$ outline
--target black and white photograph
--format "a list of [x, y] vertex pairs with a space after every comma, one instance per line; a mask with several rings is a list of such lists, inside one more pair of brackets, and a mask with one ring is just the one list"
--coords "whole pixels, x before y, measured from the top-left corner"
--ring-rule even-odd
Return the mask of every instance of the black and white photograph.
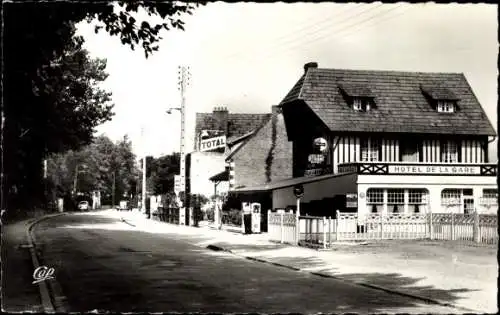
[[295, 2], [4, 0], [1, 4], [2, 71], [1, 144], [1, 293], [2, 313], [164, 313], [433, 314], [498, 313], [498, 78], [498, 4], [486, 3]]

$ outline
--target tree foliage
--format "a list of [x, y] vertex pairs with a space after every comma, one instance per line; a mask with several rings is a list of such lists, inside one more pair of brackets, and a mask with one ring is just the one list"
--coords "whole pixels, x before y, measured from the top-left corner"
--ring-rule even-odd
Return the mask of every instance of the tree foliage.
[[135, 157], [132, 151], [131, 143], [126, 136], [120, 141], [114, 143], [108, 138], [104, 136], [99, 136], [91, 144], [83, 147], [77, 151], [71, 150], [67, 152], [51, 156], [48, 160], [48, 177], [54, 188], [54, 194], [58, 197], [70, 196], [77, 192], [89, 194], [93, 191], [100, 191], [105, 203], [110, 203], [114, 193], [116, 204], [120, 199], [132, 197], [136, 194], [136, 179], [138, 172], [135, 163]]
[[173, 153], [173, 154], [155, 158], [150, 156], [146, 157], [146, 173], [147, 181], [146, 179], [147, 190], [156, 195], [161, 195], [171, 193], [174, 191], [174, 183], [175, 175], [180, 173], [180, 153]]
[[[181, 18], [183, 14], [191, 14], [200, 3], [141, 1], [121, 1], [117, 2], [95, 1], [20, 1], [2, 2], [3, 16], [3, 92], [5, 123], [2, 127], [2, 157], [4, 178], [1, 205], [3, 210], [6, 206], [4, 195], [9, 195], [9, 207], [30, 207], [28, 201], [36, 203], [43, 199], [42, 160], [49, 155], [77, 149], [92, 142], [95, 127], [112, 118], [110, 94], [98, 88], [99, 83], [106, 79], [105, 60], [92, 60], [82, 48], [83, 38], [75, 36], [77, 22], [85, 21], [97, 21], [96, 32], [103, 30], [112, 36], [117, 36], [123, 44], [131, 48], [142, 47], [146, 57], [158, 49], [161, 30], [183, 29], [184, 24]], [[137, 13], [142, 10], [150, 16], [160, 17], [163, 22], [156, 24], [138, 20]]]

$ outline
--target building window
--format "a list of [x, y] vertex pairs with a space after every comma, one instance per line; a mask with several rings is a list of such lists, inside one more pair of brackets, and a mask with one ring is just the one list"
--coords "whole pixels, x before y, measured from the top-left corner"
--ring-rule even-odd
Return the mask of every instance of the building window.
[[367, 201], [368, 209], [373, 213], [381, 213], [383, 208], [384, 202], [384, 190], [382, 189], [374, 189], [372, 188], [367, 190]]
[[497, 206], [498, 204], [498, 190], [496, 189], [483, 189], [481, 200], [481, 204], [484, 206]]
[[376, 139], [369, 138], [367, 139], [362, 139], [361, 144], [361, 161], [366, 162], [375, 162], [380, 160], [379, 155], [380, 157], [380, 142]]
[[417, 141], [413, 141], [410, 139], [405, 139], [404, 141], [400, 141], [400, 160], [404, 162], [419, 162], [419, 144]]
[[461, 199], [462, 191], [459, 189], [444, 189], [441, 194], [441, 204], [444, 206], [453, 206], [460, 205], [461, 203]]
[[497, 199], [498, 197], [498, 190], [496, 189], [483, 189], [483, 198], [493, 199]]
[[438, 112], [445, 113], [453, 113], [455, 110], [454, 102], [441, 100], [437, 102], [437, 108]]
[[421, 213], [423, 209], [423, 208], [427, 203], [427, 194], [428, 196], [427, 190], [423, 189], [409, 189], [408, 192], [408, 209], [410, 213]]
[[405, 212], [404, 211], [404, 203], [405, 205], [404, 196], [404, 189], [388, 189], [388, 212], [397, 213]]
[[354, 98], [353, 101], [353, 109], [357, 111], [365, 112], [370, 110], [370, 103], [367, 99], [361, 98]]
[[448, 163], [458, 163], [458, 147], [457, 142], [453, 141], [443, 141], [441, 145], [441, 162]]

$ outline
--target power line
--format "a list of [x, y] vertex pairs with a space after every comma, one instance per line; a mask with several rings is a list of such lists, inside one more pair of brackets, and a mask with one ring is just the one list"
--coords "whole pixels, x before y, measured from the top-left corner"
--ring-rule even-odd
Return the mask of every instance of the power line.
[[[312, 21], [314, 22], [303, 24], [305, 25], [301, 27], [284, 35], [272, 39], [272, 41], [279, 42], [291, 36], [296, 38], [297, 33], [301, 33], [306, 30], [308, 30], [312, 27], [320, 26], [321, 24], [325, 24], [325, 22], [330, 22], [326, 25], [331, 25], [332, 23], [331, 19], [334, 15], [330, 15], [325, 18], [319, 21]], [[228, 55], [222, 58], [232, 59], [237, 56], [243, 52], [249, 52], [245, 48], [254, 47], [251, 45], [246, 45], [244, 48], [235, 53]], [[335, 17], [336, 16], [341, 13], [346, 13], [351, 11], [360, 6], [356, 3], [357, 7], [346, 8], [345, 10], [339, 12], [335, 12]], [[254, 48], [249, 50], [255, 50]]]
[[[319, 31], [327, 29], [330, 26], [334, 25], [336, 26], [329, 30], [329, 34], [337, 29], [335, 28], [341, 27], [347, 21], [355, 19], [369, 12], [377, 9], [384, 4], [379, 4], [375, 7], [370, 7], [363, 10], [355, 14], [349, 15], [339, 21], [333, 21], [318, 29], [314, 29], [313, 31], [306, 33], [306, 35], [312, 35], [318, 33]], [[273, 48], [281, 49], [280, 46], [285, 48], [287, 43], [292, 43], [297, 42], [297, 38], [291, 38], [290, 40], [283, 42], [284, 45], [277, 44], [266, 47], [266, 51], [270, 51], [270, 50], [274, 51]], [[300, 36], [301, 39], [307, 36]], [[229, 58], [225, 61], [228, 61], [232, 58]], [[301, 44], [299, 40], [299, 45]]]
[[[386, 21], [401, 15], [405, 13], [406, 11], [410, 9], [409, 5], [408, 7], [405, 8], [397, 14], [392, 15], [381, 20], [378, 20], [377, 23], [372, 24], [368, 27], [367, 28], [363, 27], [359, 28], [355, 28], [353, 32], [349, 32], [341, 36], [337, 39], [344, 38], [359, 31], [361, 29], [366, 28], [364, 29], [370, 28], [378, 24], [382, 24], [382, 22]], [[389, 10], [384, 13], [384, 15], [394, 10], [402, 7], [402, 5], [401, 5], [396, 8]]]
[[[284, 54], [274, 55], [268, 53], [262, 57], [256, 58], [252, 56], [246, 60], [251, 61], [262, 61], [269, 58], [272, 59], [278, 57], [282, 57], [288, 55], [291, 51], [289, 50], [309, 43], [316, 42], [322, 39], [331, 37], [335, 37], [340, 38], [336, 36], [343, 31], [349, 30], [352, 24], [342, 28], [336, 32], [333, 31], [321, 36], [313, 38], [304, 42], [300, 42], [295, 45], [282, 48], [290, 52]], [[399, 5], [399, 6], [371, 16], [368, 18], [357, 23], [360, 27], [364, 23], [374, 19], [381, 16], [384, 16], [390, 12], [394, 11], [396, 9], [401, 7], [403, 5]], [[355, 29], [358, 31], [363, 27], [359, 28]], [[355, 32], [347, 32], [351, 34]], [[376, 23], [371, 26], [376, 24]]]

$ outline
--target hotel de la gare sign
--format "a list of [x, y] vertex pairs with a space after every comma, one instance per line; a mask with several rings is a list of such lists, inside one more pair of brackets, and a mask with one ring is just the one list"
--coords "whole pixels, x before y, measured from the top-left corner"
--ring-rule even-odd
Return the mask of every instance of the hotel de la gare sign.
[[459, 165], [455, 164], [450, 165], [442, 164], [420, 164], [390, 163], [364, 162], [359, 162], [355, 163], [349, 163], [338, 165], [338, 173], [378, 174], [393, 175], [444, 175], [467, 176], [475, 175], [476, 176], [496, 176], [497, 171], [495, 165]]
[[388, 165], [388, 170], [389, 174], [420, 174], [424, 175], [428, 174], [451, 175], [480, 175], [480, 166], [448, 166], [416, 165]]

